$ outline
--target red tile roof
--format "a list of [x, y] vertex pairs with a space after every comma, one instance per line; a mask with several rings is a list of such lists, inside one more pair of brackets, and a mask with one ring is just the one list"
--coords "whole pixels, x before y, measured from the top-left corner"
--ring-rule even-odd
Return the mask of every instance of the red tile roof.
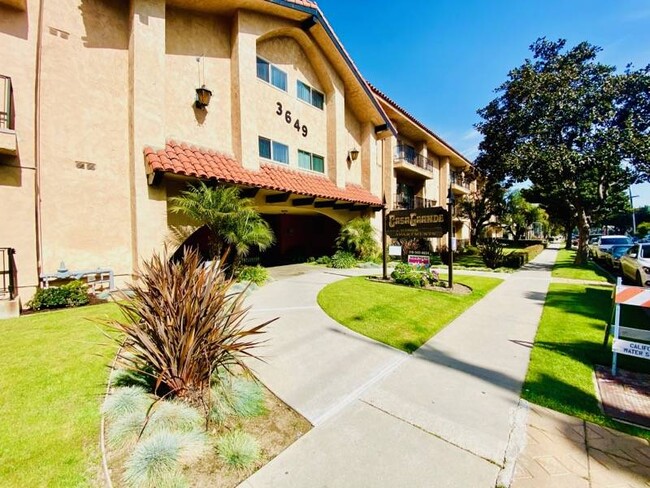
[[381, 199], [359, 185], [347, 184], [345, 189], [339, 187], [326, 176], [287, 168], [271, 163], [261, 163], [259, 172], [244, 168], [231, 156], [169, 140], [164, 150], [156, 151], [148, 147], [144, 150], [145, 160], [152, 171], [160, 171], [204, 179], [211, 179], [239, 185], [250, 186], [322, 198], [374, 205], [381, 205]]
[[284, 0], [288, 3], [299, 5], [310, 8], [318, 9], [317, 3], [309, 0]]

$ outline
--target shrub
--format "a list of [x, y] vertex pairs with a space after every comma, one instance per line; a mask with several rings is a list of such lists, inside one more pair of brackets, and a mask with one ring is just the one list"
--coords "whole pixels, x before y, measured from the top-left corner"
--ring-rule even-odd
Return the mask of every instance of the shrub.
[[135, 413], [145, 413], [153, 401], [142, 387], [132, 386], [128, 387], [116, 388], [106, 399], [102, 407], [102, 412], [108, 419], [113, 420], [117, 419], [124, 415]]
[[254, 437], [240, 430], [236, 430], [225, 434], [217, 440], [217, 450], [220, 458], [224, 460], [229, 466], [240, 469], [246, 468], [252, 465], [258, 461], [260, 457], [260, 449], [259, 444]]
[[404, 263], [398, 263], [391, 275], [391, 277], [396, 283], [412, 287], [418, 288], [422, 286], [422, 274], [413, 268], [409, 265]]
[[329, 267], [341, 269], [356, 267], [357, 261], [354, 255], [348, 252], [342, 251], [337, 251], [332, 257]]
[[371, 258], [379, 252], [379, 245], [375, 237], [376, 233], [369, 219], [358, 217], [351, 220], [342, 226], [339, 235], [336, 240], [337, 247], [341, 250], [352, 254], [357, 258], [363, 260]]
[[491, 239], [483, 242], [479, 247], [484, 264], [491, 269], [495, 269], [501, 266], [504, 260], [503, 251], [503, 247], [496, 239]]
[[476, 256], [480, 254], [480, 251], [478, 247], [470, 245], [469, 245], [464, 248], [463, 253], [468, 256]]
[[87, 285], [78, 280], [74, 280], [59, 287], [38, 288], [32, 300], [26, 304], [34, 310], [62, 308], [65, 307], [78, 307], [89, 303], [89, 296], [87, 290]]
[[542, 251], [544, 250], [545, 246], [542, 244], [535, 244], [516, 251], [511, 253], [506, 257], [504, 261], [504, 265], [511, 268], [519, 268], [533, 259]]
[[182, 466], [192, 464], [202, 457], [209, 449], [205, 435], [199, 432], [183, 433], [162, 430], [140, 441], [135, 447], [132, 453], [125, 463], [124, 481], [127, 486], [142, 488], [175, 488], [187, 485], [182, 470]]
[[242, 357], [255, 357], [254, 350], [259, 344], [258, 337], [270, 321], [248, 328], [243, 324], [247, 310], [242, 307], [245, 294], [229, 292], [233, 280], [228, 278], [218, 261], [203, 267], [196, 251], [186, 249], [182, 258], [175, 263], [156, 255], [144, 262], [138, 284], [128, 287], [134, 298], [118, 303], [126, 320], [108, 322], [111, 327], [123, 335], [116, 337], [116, 341], [124, 341], [124, 346], [117, 359], [125, 369], [138, 371], [149, 367], [157, 383], [156, 394], [170, 394], [201, 404], [208, 400], [212, 374], [219, 366], [230, 367], [237, 364], [246, 372], [250, 371]]
[[259, 265], [255, 266], [245, 266], [240, 269], [238, 275], [238, 281], [248, 281], [254, 283], [259, 286], [261, 286], [269, 279], [269, 274], [267, 269]]
[[322, 256], [315, 260], [315, 262], [318, 264], [330, 266], [332, 259], [328, 256]]
[[451, 255], [449, 248], [446, 246], [441, 246], [439, 250], [439, 253], [442, 264], [449, 265], [450, 253]]

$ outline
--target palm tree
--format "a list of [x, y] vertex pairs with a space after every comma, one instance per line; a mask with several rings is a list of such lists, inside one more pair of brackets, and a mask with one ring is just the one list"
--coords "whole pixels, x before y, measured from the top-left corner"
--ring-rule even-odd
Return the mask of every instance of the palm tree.
[[211, 245], [213, 257], [224, 259], [234, 250], [234, 264], [238, 264], [240, 258], [247, 255], [252, 247], [257, 246], [261, 251], [272, 245], [275, 240], [273, 233], [269, 225], [254, 208], [252, 199], [241, 197], [239, 188], [231, 186], [221, 186], [212, 188], [200, 181], [197, 186], [191, 186], [179, 196], [171, 199], [171, 212], [183, 214], [199, 224], [207, 227], [212, 237]]

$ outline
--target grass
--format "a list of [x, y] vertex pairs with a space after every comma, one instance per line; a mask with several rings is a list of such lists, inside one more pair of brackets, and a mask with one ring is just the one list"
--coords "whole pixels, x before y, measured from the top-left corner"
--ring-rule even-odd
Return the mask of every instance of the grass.
[[66, 487], [87, 486], [95, 483], [99, 464], [99, 434], [100, 406], [107, 376], [107, 365], [117, 349], [103, 334], [100, 327], [86, 318], [97, 319], [120, 314], [114, 304], [95, 306], [34, 314], [16, 319], [4, 320], [0, 324], [0, 385], [2, 412], [0, 421], [0, 486], [31, 486]]
[[[611, 345], [607, 349], [602, 346], [605, 324], [611, 315], [611, 288], [595, 285], [580, 285], [552, 283], [550, 287], [537, 333], [522, 394], [523, 399], [598, 424], [650, 439], [649, 431], [613, 421], [600, 412], [592, 376], [594, 364], [611, 365]], [[622, 323], [637, 326], [649, 323], [639, 308], [622, 307]], [[650, 362], [635, 358], [618, 355], [620, 368], [637, 371], [650, 372]]]
[[350, 278], [333, 283], [324, 288], [318, 295], [318, 303], [328, 315], [341, 324], [357, 332], [373, 339], [409, 353], [415, 350], [500, 283], [502, 279], [470, 276], [457, 277], [457, 281], [472, 288], [473, 292], [468, 295], [454, 295], [442, 292], [417, 289], [370, 281], [363, 277]]
[[560, 249], [552, 271], [552, 276], [558, 278], [606, 282], [612, 280], [611, 275], [591, 261], [582, 266], [576, 266], [574, 263], [576, 252], [575, 250]]

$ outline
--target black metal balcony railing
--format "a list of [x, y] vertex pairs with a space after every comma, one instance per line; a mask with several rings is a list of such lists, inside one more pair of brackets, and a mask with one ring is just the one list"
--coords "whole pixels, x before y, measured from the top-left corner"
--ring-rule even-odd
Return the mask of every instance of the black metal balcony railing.
[[16, 297], [17, 287], [17, 282], [16, 269], [14, 257], [15, 251], [13, 248], [0, 248], [0, 299], [5, 299], [7, 298], [12, 299]]
[[436, 206], [437, 202], [436, 201], [420, 197], [413, 196], [409, 196], [405, 194], [398, 193], [394, 195], [393, 202], [393, 209], [401, 209], [428, 208]]
[[397, 162], [406, 162], [431, 172], [434, 170], [434, 162], [430, 159], [416, 153], [410, 146], [403, 145], [399, 145], [396, 147], [395, 160]]
[[450, 177], [451, 183], [469, 189], [471, 181], [462, 174], [464, 173], [458, 172], [452, 172], [454, 171], [450, 172]]
[[12, 89], [11, 78], [0, 74], [0, 129], [7, 129], [14, 130], [12, 104]]

